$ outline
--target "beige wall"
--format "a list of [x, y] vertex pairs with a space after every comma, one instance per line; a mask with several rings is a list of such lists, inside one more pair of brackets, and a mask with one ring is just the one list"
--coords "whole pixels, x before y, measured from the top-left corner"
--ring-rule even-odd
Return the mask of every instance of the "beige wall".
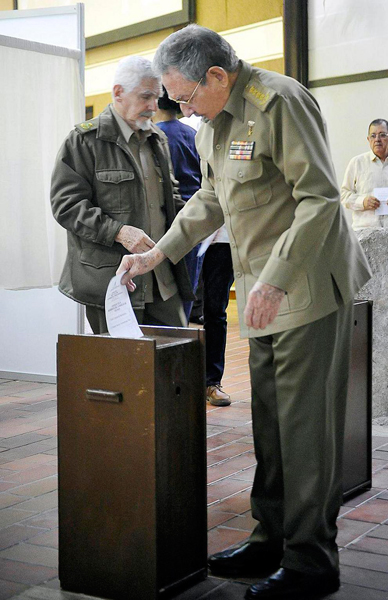
[[[200, 25], [208, 27], [216, 31], [224, 31], [282, 16], [283, 0], [211, 0], [197, 0], [196, 21]], [[170, 28], [124, 41], [93, 49], [86, 52], [86, 65], [90, 65], [153, 49], [175, 29]], [[93, 112], [96, 117], [111, 100], [110, 92], [86, 98], [86, 106], [93, 106]], [[284, 72], [284, 62], [282, 58], [272, 60], [259, 63], [255, 65], [282, 73]]]
[[[216, 31], [224, 31], [275, 18], [282, 16], [283, 0], [211, 0], [196, 0], [196, 23], [208, 27]], [[119, 58], [131, 54], [137, 54], [156, 48], [162, 40], [175, 30], [171, 28], [138, 37], [93, 49], [86, 51], [86, 66], [92, 65]], [[111, 100], [110, 93], [86, 97], [86, 106], [93, 106], [93, 114], [98, 115]], [[280, 58], [255, 64], [263, 68], [280, 72], [284, 72], [284, 63], [282, 58]], [[13, 10], [13, 0], [0, 0], [0, 10]]]
[[12, 10], [14, 9], [13, 0], [0, 0], [0, 10]]

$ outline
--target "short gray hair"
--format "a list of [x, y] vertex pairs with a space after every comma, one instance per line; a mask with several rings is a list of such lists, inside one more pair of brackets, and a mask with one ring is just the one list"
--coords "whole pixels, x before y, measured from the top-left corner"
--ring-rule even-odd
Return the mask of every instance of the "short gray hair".
[[372, 126], [385, 125], [385, 126], [388, 131], [388, 122], [386, 119], [380, 118], [376, 118], [378, 119], [374, 119], [370, 124], [368, 128], [368, 136], [370, 132], [370, 130]]
[[159, 46], [154, 57], [153, 66], [156, 73], [162, 75], [172, 69], [177, 69], [187, 80], [199, 81], [211, 66], [219, 66], [229, 73], [237, 71], [239, 60], [234, 50], [227, 41], [214, 31], [195, 24], [191, 24], [167, 37]]
[[121, 85], [126, 93], [133, 91], [137, 87], [138, 87], [143, 79], [148, 78], [157, 80], [160, 84], [160, 92], [161, 90], [161, 85], [160, 78], [154, 71], [151, 61], [143, 57], [137, 56], [129, 56], [120, 60], [116, 69], [113, 81], [112, 88], [116, 85]]

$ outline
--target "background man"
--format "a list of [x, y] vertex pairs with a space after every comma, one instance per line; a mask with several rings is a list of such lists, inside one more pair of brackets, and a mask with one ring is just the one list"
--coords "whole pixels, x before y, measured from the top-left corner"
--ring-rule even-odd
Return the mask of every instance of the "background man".
[[[172, 170], [166, 137], [151, 122], [161, 90], [160, 78], [156, 76], [149, 61], [140, 57], [128, 57], [120, 62], [115, 75], [112, 94], [113, 102], [96, 118], [78, 125], [66, 138], [58, 154], [52, 178], [51, 199], [54, 217], [68, 232], [68, 254], [59, 285], [60, 292], [86, 305], [86, 314], [94, 333], [107, 332], [104, 307], [106, 289], [123, 255], [129, 252], [144, 252], [154, 246], [171, 224], [177, 212], [184, 204], [178, 192]], [[145, 324], [181, 326], [186, 324], [181, 298], [193, 299], [184, 262], [173, 267], [167, 261], [152, 272], [137, 278], [137, 291], [130, 297], [139, 322]]]
[[[179, 104], [169, 99], [166, 90], [158, 100], [158, 109], [153, 120], [157, 125], [167, 136], [174, 173], [179, 185], [179, 191], [183, 201], [187, 202], [200, 187], [201, 182], [200, 161], [195, 145], [195, 130], [191, 127], [178, 120], [177, 115], [180, 111]], [[199, 245], [186, 254], [185, 260], [192, 287], [195, 292], [197, 287], [203, 259], [198, 256]], [[188, 322], [193, 302], [184, 302], [184, 309]]]
[[248, 589], [246, 598], [299, 598], [334, 592], [339, 586], [339, 575], [336, 520], [342, 497], [341, 472], [344, 421], [347, 387], [353, 296], [370, 276], [364, 255], [343, 214], [321, 114], [314, 98], [298, 82], [277, 74], [254, 68], [238, 59], [229, 44], [213, 31], [192, 25], [169, 36], [159, 47], [153, 61], [171, 98], [186, 101], [186, 116], [192, 112], [205, 117], [196, 139], [202, 170], [202, 187], [180, 213], [171, 228], [151, 251], [123, 259], [119, 272], [129, 270], [122, 280], [132, 289], [131, 277], [155, 266], [166, 257], [175, 263], [186, 251], [225, 222], [231, 245], [242, 334], [250, 338], [250, 361], [254, 441], [258, 463], [251, 498], [253, 516], [259, 521], [247, 544], [212, 556], [209, 563], [213, 573], [258, 575], [279, 570]]
[[346, 170], [341, 190], [341, 201], [343, 205], [353, 211], [353, 229], [357, 230], [367, 227], [380, 227], [385, 225], [386, 217], [376, 215], [374, 210], [380, 206], [379, 200], [373, 196], [373, 188], [388, 187], [388, 121], [384, 119], [376, 119], [369, 124], [367, 140], [370, 146], [370, 151], [352, 158]]
[[[194, 291], [196, 291], [202, 266], [203, 288], [203, 302], [204, 328], [206, 332], [206, 400], [215, 406], [227, 406], [231, 404], [230, 396], [222, 389], [221, 382], [224, 372], [227, 329], [227, 308], [229, 300], [229, 292], [234, 279], [230, 248], [225, 226], [221, 226], [204, 255], [198, 257], [199, 244], [186, 254], [185, 258]], [[168, 98], [167, 91], [158, 101], [159, 110], [154, 118], [162, 120], [157, 122], [158, 127], [162, 129], [168, 138], [172, 161], [175, 175], [179, 182], [179, 192], [186, 202], [200, 187], [201, 182], [200, 159], [195, 147], [195, 128], [177, 119], [180, 104]], [[189, 320], [192, 302], [185, 302], [184, 306], [187, 319]]]

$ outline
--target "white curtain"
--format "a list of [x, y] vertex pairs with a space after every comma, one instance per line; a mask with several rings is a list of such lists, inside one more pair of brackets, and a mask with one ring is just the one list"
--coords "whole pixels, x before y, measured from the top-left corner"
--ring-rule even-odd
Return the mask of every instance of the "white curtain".
[[8, 37], [0, 35], [0, 113], [1, 117], [0, 150], [0, 287], [11, 290], [46, 287], [50, 287], [58, 283], [66, 254], [66, 233], [54, 220], [51, 212], [49, 196], [51, 175], [57, 151], [65, 137], [75, 124], [84, 118], [84, 96], [79, 71], [80, 52]]

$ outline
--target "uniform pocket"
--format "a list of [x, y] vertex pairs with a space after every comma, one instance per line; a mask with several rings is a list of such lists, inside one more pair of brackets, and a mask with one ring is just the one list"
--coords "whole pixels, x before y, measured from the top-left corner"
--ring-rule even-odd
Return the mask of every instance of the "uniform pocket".
[[239, 211], [244, 211], [267, 204], [270, 200], [272, 196], [272, 189], [269, 182], [264, 181], [263, 165], [261, 160], [237, 160], [233, 161], [229, 161], [227, 168], [227, 176], [232, 182], [231, 197], [235, 208]]
[[113, 170], [98, 170], [95, 174], [97, 180], [96, 187], [96, 196], [98, 204], [102, 209], [110, 213], [117, 213], [128, 212], [130, 208], [130, 197], [134, 194], [135, 178], [134, 170]]
[[[278, 315], [291, 313], [306, 309], [310, 305], [312, 301], [308, 277], [308, 274], [301, 274], [291, 289], [287, 291], [280, 305]], [[270, 256], [270, 253], [249, 260], [249, 263], [252, 274], [259, 280], [261, 273], [265, 266]]]

